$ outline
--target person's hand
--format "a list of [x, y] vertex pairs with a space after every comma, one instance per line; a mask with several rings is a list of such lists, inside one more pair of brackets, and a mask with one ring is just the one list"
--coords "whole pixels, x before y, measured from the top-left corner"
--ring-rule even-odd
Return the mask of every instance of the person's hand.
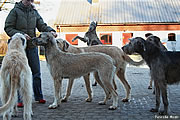
[[52, 35], [56, 38], [57, 36], [56, 32], [52, 31], [51, 30]]
[[31, 38], [28, 34], [24, 34], [24, 35], [27, 40], [31, 40]]

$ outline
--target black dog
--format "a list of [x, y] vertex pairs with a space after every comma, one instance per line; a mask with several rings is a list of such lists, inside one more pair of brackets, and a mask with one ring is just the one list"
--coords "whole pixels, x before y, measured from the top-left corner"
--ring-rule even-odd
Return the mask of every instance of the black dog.
[[158, 47], [163, 51], [167, 51], [167, 49], [161, 42], [159, 37], [153, 35], [149, 35], [151, 36], [148, 36], [146, 40], [152, 43]]
[[[158, 47], [163, 51], [167, 51], [166, 47], [161, 43], [160, 38], [149, 33], [148, 33], [145, 35], [147, 39], [145, 40], [151, 42], [152, 43]], [[150, 81], [150, 85], [149, 85], [148, 89], [152, 89], [152, 78]], [[155, 91], [153, 91], [153, 94], [155, 94]]]
[[177, 52], [163, 51], [158, 47], [152, 43], [148, 41], [147, 41], [140, 37], [130, 39], [130, 43], [122, 47], [123, 51], [128, 54], [137, 53], [139, 53], [146, 62], [150, 68], [151, 78], [154, 80], [155, 84], [156, 103], [156, 107], [151, 109], [151, 112], [158, 112], [160, 104], [160, 93], [162, 94], [162, 98], [164, 105], [164, 111], [161, 111], [160, 114], [167, 114], [168, 112], [168, 108], [167, 89], [167, 84], [172, 84], [180, 82], [180, 52]]
[[[87, 43], [88, 46], [99, 45], [103, 43], [99, 40], [99, 39], [96, 33], [97, 22], [93, 21], [93, 23], [92, 21], [89, 27], [89, 29], [85, 34], [84, 38], [83, 38], [79, 36], [76, 36], [75, 39], [74, 37], [72, 41], [76, 41], [74, 40], [79, 39], [84, 42]], [[97, 85], [97, 82], [96, 82], [92, 85], [95, 86]]]
[[102, 43], [99, 39], [96, 33], [97, 22], [93, 21], [93, 23], [92, 21], [89, 27], [89, 29], [85, 34], [84, 38], [83, 38], [79, 36], [76, 36], [75, 39], [74, 37], [72, 41], [76, 41], [74, 40], [79, 39], [84, 42], [87, 42], [87, 45], [90, 46], [102, 44]]

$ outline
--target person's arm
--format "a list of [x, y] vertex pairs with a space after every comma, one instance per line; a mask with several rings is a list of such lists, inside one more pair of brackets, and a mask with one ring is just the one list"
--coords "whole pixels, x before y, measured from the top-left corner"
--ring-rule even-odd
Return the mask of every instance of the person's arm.
[[16, 23], [17, 15], [15, 10], [13, 10], [15, 9], [11, 10], [7, 17], [5, 21], [5, 25], [4, 29], [7, 34], [7, 35], [11, 37], [12, 36], [16, 33], [20, 33], [24, 34], [25, 33], [16, 29]]
[[50, 31], [56, 32], [56, 31], [45, 23], [42, 18], [39, 14], [40, 13], [36, 12], [37, 14], [37, 28], [39, 32], [52, 32]]

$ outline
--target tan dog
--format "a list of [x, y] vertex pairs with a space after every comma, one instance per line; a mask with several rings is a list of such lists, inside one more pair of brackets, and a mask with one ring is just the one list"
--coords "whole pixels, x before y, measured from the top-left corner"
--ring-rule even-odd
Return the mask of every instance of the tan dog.
[[[61, 50], [72, 53], [76, 53], [93, 52], [97, 52], [104, 53], [112, 57], [115, 62], [116, 69], [116, 73], [119, 79], [120, 79], [124, 86], [126, 90], [126, 98], [125, 98], [121, 101], [126, 102], [128, 102], [129, 97], [130, 93], [130, 86], [127, 81], [125, 77], [125, 74], [126, 64], [129, 63], [133, 65], [140, 65], [145, 62], [143, 61], [139, 62], [135, 62], [120, 49], [118, 47], [112, 46], [98, 46], [100, 45], [85, 47], [75, 47], [73, 46], [65, 40], [61, 39], [56, 39], [59, 47]], [[85, 85], [86, 83], [86, 87], [88, 94], [88, 98], [85, 100], [88, 102], [92, 101], [92, 98], [90, 85], [89, 74], [85, 76], [84, 75]], [[69, 96], [70, 96], [73, 82], [72, 79], [70, 82], [69, 80], [68, 88], [66, 94], [66, 95], [63, 99], [64, 102], [67, 101]], [[97, 73], [94, 74], [96, 81], [99, 81], [99, 77], [98, 77]], [[116, 89], [116, 85], [114, 81], [114, 79], [113, 82]]]
[[23, 98], [24, 108], [24, 115], [23, 113], [24, 120], [31, 120], [32, 108], [32, 73], [30, 68], [28, 64], [28, 62], [25, 51], [26, 45], [26, 39], [23, 34], [17, 33], [11, 38], [11, 39], [8, 45], [8, 50], [2, 62], [1, 73], [0, 71], [1, 83], [1, 100], [3, 105], [4, 106], [0, 107], [0, 113], [3, 114], [3, 120], [10, 120], [11, 118], [11, 113], [12, 111], [12, 115], [16, 116], [17, 114], [17, 109], [16, 105], [17, 99], [17, 90], [19, 90]]
[[104, 90], [106, 94], [105, 100], [98, 103], [101, 104], [105, 104], [108, 99], [110, 94], [112, 95], [113, 101], [113, 105], [108, 108], [111, 110], [113, 110], [117, 108], [118, 104], [118, 98], [117, 94], [112, 85], [112, 81], [114, 74], [115, 70], [115, 66], [113, 65], [113, 61], [111, 57], [107, 55], [100, 53], [84, 53], [80, 54], [66, 53], [62, 51], [58, 48], [56, 40], [52, 34], [48, 32], [43, 32], [38, 38], [34, 38], [33, 43], [34, 45], [39, 46], [44, 46], [45, 48], [45, 54], [47, 63], [49, 67], [48, 67], [52, 76], [54, 81], [55, 95], [53, 104], [50, 105], [49, 108], [57, 108], [58, 106], [61, 102], [60, 97], [61, 99], [61, 91], [62, 79], [64, 78], [68, 78], [71, 80], [75, 80], [73, 79], [78, 78], [87, 74], [91, 72], [97, 71], [99, 76], [100, 76], [100, 80], [99, 83]]

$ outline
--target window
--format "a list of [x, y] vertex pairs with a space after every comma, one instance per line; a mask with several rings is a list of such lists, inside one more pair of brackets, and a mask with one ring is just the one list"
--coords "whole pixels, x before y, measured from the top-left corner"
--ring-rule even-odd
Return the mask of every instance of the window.
[[73, 42], [72, 43], [72, 39], [78, 35], [79, 34], [66, 34], [66, 39], [70, 44], [74, 45], [78, 45], [78, 39], [77, 39]]
[[103, 44], [112, 45], [112, 33], [100, 33], [100, 40]]
[[129, 44], [129, 40], [128, 39], [133, 37], [133, 33], [123, 33], [122, 36], [122, 41], [123, 39], [122, 43], [123, 41], [123, 46], [127, 44], [128, 42]]
[[169, 33], [168, 36], [168, 41], [176, 41], [175, 36], [176, 38], [175, 33]]

